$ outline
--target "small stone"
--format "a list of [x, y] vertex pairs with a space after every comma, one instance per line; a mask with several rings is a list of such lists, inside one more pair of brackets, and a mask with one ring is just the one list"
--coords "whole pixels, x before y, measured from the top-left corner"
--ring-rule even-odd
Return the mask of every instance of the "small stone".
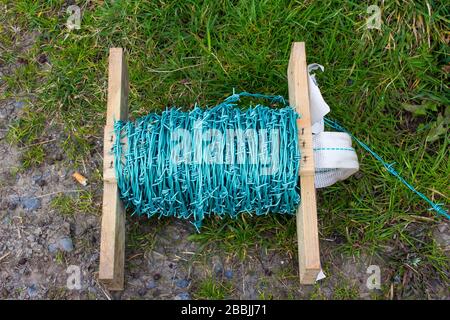
[[138, 292], [139, 296], [145, 296], [145, 295], [147, 292], [147, 288], [143, 287], [139, 289]]
[[22, 199], [22, 205], [25, 210], [29, 211], [33, 211], [38, 209], [41, 207], [41, 203], [40, 199], [33, 197], [27, 197]]
[[190, 282], [186, 279], [180, 279], [175, 282], [176, 286], [180, 288], [184, 288], [188, 287]]
[[179, 293], [179, 294], [175, 296], [175, 300], [190, 300], [191, 298], [189, 294], [190, 293], [184, 292], [183, 293]]
[[18, 265], [24, 265], [27, 261], [27, 259], [23, 257], [18, 261]]
[[59, 245], [60, 249], [67, 252], [71, 252], [74, 248], [72, 240], [70, 238], [66, 237], [59, 240]]
[[27, 288], [27, 292], [29, 297], [34, 297], [37, 293], [37, 288], [35, 284], [33, 284]]
[[214, 271], [216, 274], [217, 275], [221, 275], [223, 272], [223, 268], [221, 264], [216, 265], [214, 267]]
[[155, 281], [153, 280], [149, 280], [146, 285], [146, 288], [149, 289], [153, 289], [157, 287], [157, 285]]
[[157, 274], [154, 274], [153, 279], [156, 281], [160, 279], [161, 279], [161, 275], [159, 273], [155, 273]]
[[227, 270], [224, 272], [224, 276], [229, 280], [232, 279], [233, 275], [233, 272], [231, 270]]
[[58, 249], [58, 245], [54, 243], [53, 243], [49, 245], [48, 248], [48, 249], [50, 253], [55, 253]]
[[15, 101], [13, 105], [15, 109], [21, 110], [25, 105], [25, 102], [21, 101]]

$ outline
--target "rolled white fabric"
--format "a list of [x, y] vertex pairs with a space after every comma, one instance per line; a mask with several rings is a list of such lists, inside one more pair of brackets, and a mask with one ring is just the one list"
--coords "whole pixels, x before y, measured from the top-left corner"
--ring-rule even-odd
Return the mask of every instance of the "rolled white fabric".
[[359, 170], [359, 162], [355, 151], [352, 147], [352, 142], [351, 138], [347, 133], [337, 132], [323, 132], [313, 135], [313, 146], [315, 166], [315, 182], [316, 188], [321, 188], [329, 186], [337, 182], [347, 178]]
[[329, 186], [337, 182], [347, 178], [359, 170], [359, 165], [357, 156], [355, 151], [352, 147], [352, 139], [347, 133], [337, 132], [324, 132], [324, 116], [330, 112], [330, 108], [323, 98], [315, 78], [315, 74], [310, 74], [312, 70], [320, 69], [324, 72], [324, 67], [318, 64], [309, 64], [308, 69], [309, 77], [308, 81], [313, 139], [313, 146], [315, 165], [315, 184], [316, 188], [321, 188]]

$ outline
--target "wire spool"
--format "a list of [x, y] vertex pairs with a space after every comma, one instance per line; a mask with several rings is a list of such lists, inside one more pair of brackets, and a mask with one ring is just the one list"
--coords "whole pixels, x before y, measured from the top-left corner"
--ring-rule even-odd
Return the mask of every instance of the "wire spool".
[[[133, 214], [160, 217], [164, 216], [188, 219], [199, 229], [204, 218], [211, 215], [237, 217], [242, 213], [264, 215], [271, 213], [294, 214], [300, 201], [298, 182], [298, 174], [300, 154], [296, 121], [298, 116], [294, 109], [288, 106], [281, 96], [267, 96], [245, 93], [234, 94], [221, 103], [212, 108], [203, 109], [196, 106], [192, 111], [184, 112], [175, 108], [167, 109], [160, 114], [152, 113], [133, 122], [116, 121], [114, 129], [116, 137], [114, 147], [116, 175], [121, 196], [127, 206], [133, 208]], [[260, 104], [242, 109], [237, 103], [241, 97], [266, 98], [272, 104], [282, 104], [282, 108], [271, 108]]]

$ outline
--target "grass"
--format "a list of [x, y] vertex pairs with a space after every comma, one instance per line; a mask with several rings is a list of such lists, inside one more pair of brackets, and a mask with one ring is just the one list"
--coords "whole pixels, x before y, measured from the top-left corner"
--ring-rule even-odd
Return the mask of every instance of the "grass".
[[139, 250], [145, 252], [149, 252], [154, 249], [157, 230], [153, 232], [142, 232], [139, 223], [133, 223], [127, 233], [127, 247], [131, 249]]
[[[372, 2], [305, 1], [152, 1], [76, 1], [82, 11], [81, 29], [70, 31], [66, 28], [66, 1], [52, 0], [45, 1], [1, 0], [2, 33], [0, 63], [18, 63], [18, 69], [1, 77], [7, 89], [0, 98], [10, 99], [24, 92], [36, 97], [31, 110], [9, 130], [14, 140], [27, 145], [38, 141], [42, 125], [49, 119], [61, 123], [68, 139], [61, 145], [77, 166], [91, 150], [90, 138], [101, 140], [106, 104], [107, 51], [109, 47], [123, 46], [128, 54], [131, 88], [129, 101], [132, 119], [170, 105], [186, 106], [212, 104], [230, 94], [233, 89], [287, 96], [286, 71], [291, 41], [306, 41], [308, 61], [323, 63], [326, 72], [316, 75], [325, 99], [332, 108], [331, 115], [390, 162], [395, 162], [399, 171], [421, 191], [436, 201], [447, 203], [449, 198], [448, 179], [450, 173], [448, 127], [448, 42], [448, 9], [444, 3], [429, 1], [391, 1], [380, 4], [382, 11], [382, 30], [365, 28], [366, 9]], [[357, 149], [361, 167], [359, 176], [320, 191], [317, 195], [321, 238], [338, 239], [337, 250], [349, 254], [359, 254], [362, 250], [377, 255], [386, 246], [394, 246], [398, 251], [391, 261], [392, 269], [407, 264], [409, 251], [421, 260], [417, 268], [425, 274], [438, 274], [448, 281], [449, 273], [448, 261], [433, 241], [430, 230], [441, 220], [427, 206], [389, 174], [369, 154]], [[205, 246], [218, 245], [229, 253], [237, 253], [242, 259], [258, 246], [277, 248], [295, 256], [295, 220], [282, 217], [246, 218], [241, 220], [208, 221], [201, 234], [191, 237]], [[33, 30], [39, 32], [31, 49], [25, 52], [16, 46], [16, 39]], [[43, 55], [49, 63], [41, 63]]]
[[222, 300], [228, 298], [232, 294], [233, 288], [231, 283], [223, 282], [213, 277], [209, 277], [202, 280], [198, 285], [198, 287], [193, 296], [197, 299], [203, 299]]
[[62, 265], [65, 263], [65, 257], [64, 252], [60, 251], [57, 251], [55, 255], [55, 260], [57, 264]]
[[34, 146], [29, 148], [23, 152], [22, 157], [22, 159], [23, 169], [27, 169], [34, 166], [37, 166], [43, 162], [45, 158], [45, 152], [44, 148], [40, 145], [36, 146]]
[[204, 246], [216, 246], [230, 255], [236, 255], [241, 259], [245, 259], [248, 253], [259, 247], [266, 249], [277, 249], [292, 257], [296, 251], [296, 227], [295, 220], [290, 217], [276, 217], [272, 216], [258, 217], [250, 217], [246, 215], [242, 215], [238, 219], [224, 218], [223, 220], [219, 219], [211, 219], [205, 222], [200, 233], [192, 234], [189, 239], [198, 242]]
[[342, 284], [334, 288], [334, 290], [332, 298], [335, 300], [354, 300], [359, 298], [359, 292], [357, 288], [355, 286]]
[[65, 194], [58, 194], [51, 200], [50, 205], [51, 208], [57, 210], [61, 215], [68, 216], [72, 216], [76, 213], [84, 213], [82, 214], [90, 213], [92, 214], [98, 212], [99, 208], [98, 206], [93, 204], [94, 200], [94, 196], [93, 192], [89, 191], [82, 191], [73, 196]]

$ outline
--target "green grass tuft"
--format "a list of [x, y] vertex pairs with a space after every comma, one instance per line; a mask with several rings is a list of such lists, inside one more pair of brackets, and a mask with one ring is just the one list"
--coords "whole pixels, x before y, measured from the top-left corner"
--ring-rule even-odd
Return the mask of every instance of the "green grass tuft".
[[202, 280], [198, 285], [198, 287], [193, 296], [197, 299], [203, 299], [220, 300], [227, 299], [232, 294], [233, 288], [231, 284], [227, 282], [223, 282], [218, 279], [211, 277]]
[[358, 289], [354, 286], [350, 285], [342, 284], [340, 285], [335, 287], [333, 292], [332, 299], [337, 300], [352, 300], [359, 299], [359, 293]]
[[57, 195], [51, 200], [50, 204], [51, 208], [57, 210], [61, 215], [68, 216], [72, 216], [77, 213], [87, 214], [85, 213], [93, 214], [97, 213], [99, 208], [93, 204], [94, 200], [94, 196], [93, 192], [89, 191], [82, 191], [75, 195], [62, 194], [62, 193]]

